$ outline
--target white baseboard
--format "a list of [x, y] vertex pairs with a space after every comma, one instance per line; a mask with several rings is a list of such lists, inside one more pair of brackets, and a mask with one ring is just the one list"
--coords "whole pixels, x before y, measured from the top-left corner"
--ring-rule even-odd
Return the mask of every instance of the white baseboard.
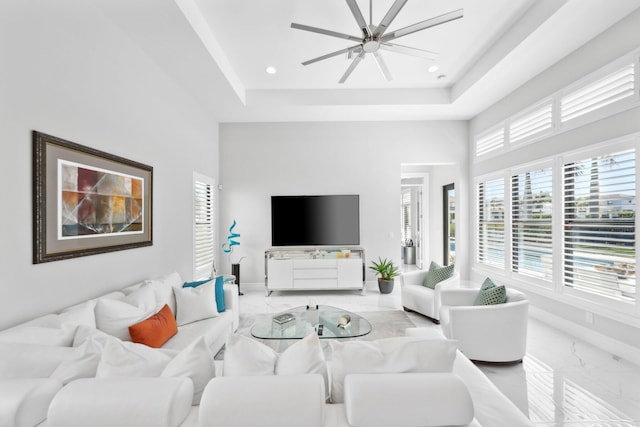
[[530, 316], [538, 320], [606, 351], [622, 359], [624, 359], [640, 366], [640, 349], [619, 341], [553, 314], [536, 307], [529, 305], [529, 312]]

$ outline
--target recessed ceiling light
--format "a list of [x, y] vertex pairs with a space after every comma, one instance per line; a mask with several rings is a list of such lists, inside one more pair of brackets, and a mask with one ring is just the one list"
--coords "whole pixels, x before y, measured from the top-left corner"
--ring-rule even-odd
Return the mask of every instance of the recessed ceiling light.
[[267, 66], [265, 70], [267, 74], [276, 74], [277, 71], [275, 67], [273, 66]]
[[428, 68], [428, 72], [432, 73], [437, 71], [439, 70], [439, 66], [437, 65], [433, 65]]

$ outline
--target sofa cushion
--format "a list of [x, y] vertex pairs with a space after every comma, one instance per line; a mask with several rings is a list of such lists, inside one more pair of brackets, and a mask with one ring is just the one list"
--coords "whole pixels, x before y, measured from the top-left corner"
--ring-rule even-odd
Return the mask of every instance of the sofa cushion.
[[78, 347], [82, 345], [85, 341], [92, 338], [99, 342], [103, 347], [106, 341], [114, 337], [98, 329], [80, 325], [77, 329], [73, 342], [73, 347]]
[[326, 364], [319, 338], [314, 332], [302, 339], [297, 341], [279, 354], [269, 347], [248, 337], [236, 334], [231, 335], [228, 339], [225, 351], [224, 376], [265, 375], [277, 375], [320, 374], [326, 377]]
[[163, 377], [190, 377], [194, 386], [193, 405], [200, 404], [200, 400], [205, 387], [209, 381], [213, 378], [215, 373], [213, 357], [204, 337], [201, 337], [195, 341], [175, 356], [166, 366], [160, 375]]
[[67, 324], [88, 326], [94, 328], [96, 327], [95, 314], [95, 307], [97, 300], [94, 299], [80, 303], [65, 309], [58, 315], [60, 324], [62, 326]]
[[113, 338], [107, 341], [102, 351], [102, 355], [96, 371], [96, 377], [100, 378], [123, 377], [158, 377], [172, 358], [163, 352], [146, 346], [145, 345], [122, 341]]
[[329, 364], [329, 370], [331, 377], [331, 402], [341, 404], [344, 400], [344, 379], [346, 375], [358, 373], [392, 373], [415, 372], [451, 372], [455, 358], [457, 346], [457, 342], [452, 340], [434, 339], [428, 339], [413, 336], [411, 337], [398, 337], [382, 339], [375, 341], [355, 341], [349, 342], [331, 341], [332, 359]]
[[73, 357], [75, 349], [71, 347], [52, 346], [35, 344], [21, 343], [0, 343], [0, 353], [1, 357], [0, 370], [0, 380], [18, 378], [42, 378], [49, 377], [60, 364], [65, 360]]
[[216, 308], [219, 313], [226, 311], [224, 296], [224, 287], [223, 289], [224, 281], [224, 276], [216, 276], [215, 279], [210, 278], [202, 280], [191, 282], [185, 282], [182, 287], [197, 287], [201, 285], [205, 284], [212, 280], [214, 280], [215, 286], [215, 292]]
[[59, 328], [42, 327], [38, 326], [20, 326], [4, 331], [0, 335], [0, 342], [13, 343], [35, 344], [55, 346], [71, 346], [76, 332], [77, 326], [73, 325], [66, 325]]
[[183, 325], [178, 327], [178, 333], [166, 342], [161, 349], [168, 349], [180, 351], [187, 347], [195, 340], [203, 335], [213, 354], [217, 353], [224, 345], [228, 335], [232, 332], [233, 318], [234, 313], [228, 309], [225, 313], [221, 313], [219, 316]]
[[332, 422], [325, 421], [324, 411], [326, 406], [323, 399], [325, 389], [321, 376], [311, 375], [216, 377], [206, 387], [199, 410], [200, 425], [210, 427], [254, 427], [258, 426], [277, 427], [308, 427], [335, 426]]
[[278, 353], [269, 347], [259, 342], [247, 337], [237, 334], [233, 334], [228, 337], [225, 348], [224, 367], [224, 376], [267, 375], [274, 375], [276, 363], [278, 358]]
[[432, 261], [425, 279], [424, 286], [425, 286], [433, 290], [437, 284], [442, 281], [452, 277], [454, 273], [454, 264], [449, 265], [444, 267]]
[[319, 338], [317, 334], [313, 333], [296, 342], [279, 355], [278, 359], [275, 366], [275, 373], [278, 375], [288, 375], [309, 374], [316, 373], [326, 377], [326, 362]]
[[55, 379], [39, 378], [31, 379], [16, 379], [0, 381], [0, 426], [23, 427], [32, 427], [43, 421], [47, 416], [47, 411], [52, 400], [62, 387], [61, 383]]
[[181, 287], [183, 282], [180, 276], [177, 272], [172, 272], [172, 273], [156, 278], [147, 281], [147, 283], [151, 283], [156, 293], [157, 300], [160, 306], [167, 304], [175, 315], [176, 311], [176, 304], [173, 289]]
[[176, 321], [172, 312], [166, 303], [159, 312], [144, 320], [129, 327], [129, 333], [133, 342], [143, 344], [155, 348], [159, 348], [167, 341], [178, 332]]
[[95, 311], [97, 328], [122, 340], [131, 341], [130, 337], [128, 327], [141, 321], [147, 318], [155, 312], [156, 306], [156, 300], [154, 292], [150, 285], [145, 285], [121, 299], [101, 298], [97, 300]]
[[73, 349], [73, 354], [61, 362], [52, 373], [50, 377], [58, 380], [65, 385], [74, 380], [81, 378], [88, 378], [95, 377], [101, 357], [103, 346], [95, 339], [87, 339], [79, 346]]
[[469, 392], [463, 381], [457, 375], [450, 373], [379, 374], [355, 374], [347, 376], [345, 380], [345, 413], [350, 426], [360, 426], [429, 427], [469, 425], [474, 419], [474, 406]]
[[197, 287], [174, 288], [174, 293], [176, 300], [176, 319], [178, 326], [209, 318], [218, 316], [215, 297], [215, 281], [209, 281]]
[[85, 378], [73, 382], [64, 387], [53, 399], [48, 412], [47, 427], [105, 427], [124, 426], [147, 427], [177, 427], [185, 420], [192, 406], [193, 384], [189, 378], [117, 378], [101, 379]]
[[151, 279], [148, 279], [122, 289], [122, 292], [127, 295], [146, 285], [150, 286], [154, 291], [156, 298], [156, 306], [160, 308], [167, 303], [174, 314], [176, 310], [175, 303], [175, 298], [173, 292], [173, 288], [182, 286], [182, 280], [180, 276], [177, 272], [171, 272], [173, 273]]

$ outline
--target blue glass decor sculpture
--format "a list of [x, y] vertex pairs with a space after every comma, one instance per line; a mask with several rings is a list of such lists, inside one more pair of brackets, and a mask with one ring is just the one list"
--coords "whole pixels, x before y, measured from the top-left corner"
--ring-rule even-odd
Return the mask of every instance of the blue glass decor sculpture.
[[222, 244], [222, 248], [225, 253], [229, 253], [229, 254], [233, 252], [233, 246], [240, 245], [240, 244], [237, 240], [233, 240], [240, 237], [240, 234], [234, 232], [233, 230], [236, 226], [237, 224], [235, 219], [233, 223], [229, 229], [229, 235], [227, 238], [227, 242], [226, 242]]

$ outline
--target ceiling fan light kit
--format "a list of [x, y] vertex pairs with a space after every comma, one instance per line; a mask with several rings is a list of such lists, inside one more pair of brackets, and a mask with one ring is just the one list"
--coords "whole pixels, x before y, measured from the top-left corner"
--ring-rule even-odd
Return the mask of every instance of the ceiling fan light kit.
[[384, 50], [413, 56], [431, 60], [437, 59], [438, 53], [412, 47], [389, 43], [398, 38], [439, 25], [459, 19], [463, 17], [463, 10], [459, 9], [388, 33], [387, 29], [408, 1], [409, 0], [396, 0], [377, 26], [372, 25], [372, 0], [370, 0], [369, 15], [369, 24], [367, 24], [358, 5], [356, 0], [345, 0], [355, 19], [362, 33], [360, 37], [350, 35], [320, 28], [295, 23], [291, 23], [291, 28], [312, 32], [358, 42], [358, 44], [302, 62], [304, 66], [344, 54], [352, 61], [348, 68], [339, 81], [339, 83], [344, 83], [367, 53], [371, 53], [376, 64], [387, 82], [391, 80], [391, 75], [380, 50]]

